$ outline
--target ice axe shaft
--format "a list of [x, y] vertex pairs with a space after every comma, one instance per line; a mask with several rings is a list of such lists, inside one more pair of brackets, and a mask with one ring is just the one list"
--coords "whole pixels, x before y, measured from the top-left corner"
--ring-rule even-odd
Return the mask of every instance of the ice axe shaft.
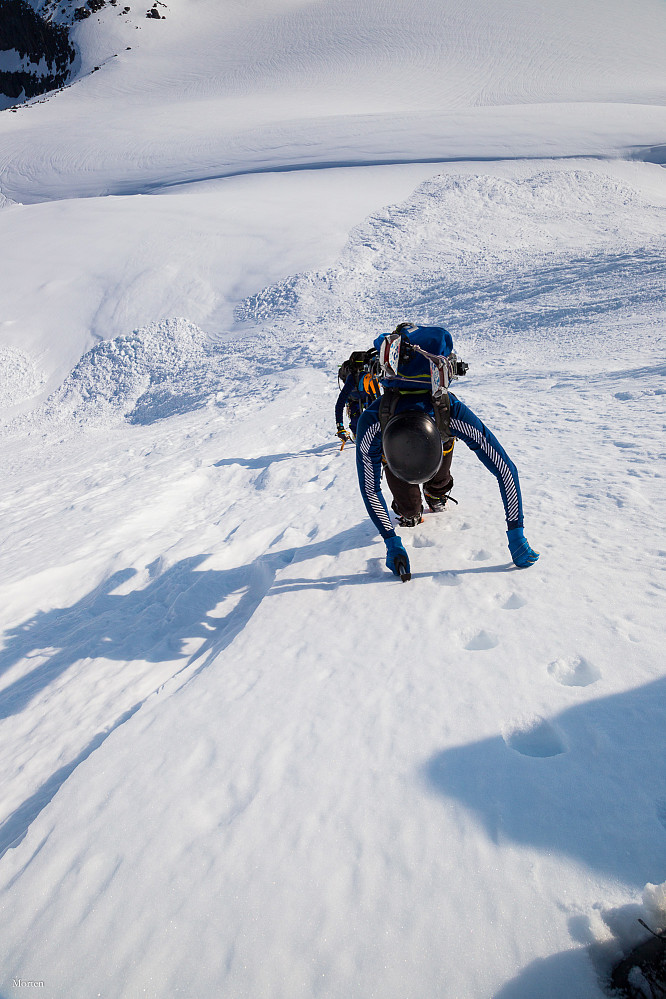
[[408, 568], [407, 564], [404, 559], [400, 558], [396, 558], [395, 563], [396, 569], [403, 583], [411, 580], [411, 573]]

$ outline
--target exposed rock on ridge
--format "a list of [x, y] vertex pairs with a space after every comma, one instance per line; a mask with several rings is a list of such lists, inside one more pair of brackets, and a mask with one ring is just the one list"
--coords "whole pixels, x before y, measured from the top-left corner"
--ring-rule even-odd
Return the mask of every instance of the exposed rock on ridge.
[[42, 17], [24, 0], [0, 0], [0, 101], [3, 95], [11, 101], [18, 102], [60, 87], [66, 83], [76, 54], [66, 27], [49, 22]]

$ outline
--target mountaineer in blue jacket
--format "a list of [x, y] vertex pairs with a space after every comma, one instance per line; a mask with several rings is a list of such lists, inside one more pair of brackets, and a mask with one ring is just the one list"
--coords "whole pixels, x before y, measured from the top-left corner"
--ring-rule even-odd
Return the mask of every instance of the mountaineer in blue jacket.
[[[355, 438], [359, 418], [363, 410], [379, 395], [380, 389], [375, 373], [373, 361], [376, 357], [376, 350], [356, 351], [339, 367], [338, 378], [344, 382], [335, 404], [336, 435], [345, 443], [350, 437]], [[343, 421], [343, 413], [346, 407], [349, 420], [349, 433], [345, 429]]]
[[357, 426], [356, 453], [357, 471], [361, 493], [369, 515], [385, 541], [387, 549], [386, 567], [405, 581], [411, 577], [408, 556], [393, 526], [381, 488], [382, 464], [394, 498], [392, 506], [400, 526], [413, 526], [422, 520], [421, 485], [427, 502], [433, 511], [443, 509], [452, 482], [444, 454], [452, 452], [454, 438], [463, 441], [496, 477], [505, 511], [509, 547], [514, 564], [521, 569], [532, 565], [539, 557], [524, 537], [522, 501], [517, 469], [493, 434], [470, 409], [447, 390], [450, 382], [468, 369], [452, 351], [453, 343], [449, 332], [440, 327], [429, 327], [403, 323], [389, 336], [382, 335], [375, 340], [382, 372], [383, 395], [362, 413]]

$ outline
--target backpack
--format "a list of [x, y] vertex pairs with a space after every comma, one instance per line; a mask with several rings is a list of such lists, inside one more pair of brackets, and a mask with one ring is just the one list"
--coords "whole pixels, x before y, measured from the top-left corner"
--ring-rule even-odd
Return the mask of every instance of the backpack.
[[382, 335], [375, 340], [384, 391], [379, 414], [382, 431], [388, 420], [395, 412], [401, 397], [415, 392], [427, 393], [431, 396], [435, 421], [444, 442], [450, 440], [450, 402], [448, 389], [451, 381], [466, 373], [469, 367], [453, 353], [453, 341], [449, 332], [441, 327], [427, 327], [403, 322], [390, 335]]
[[376, 372], [374, 370], [364, 371], [358, 382], [359, 393], [364, 404], [368, 405], [381, 394], [381, 389]]
[[347, 359], [343, 361], [338, 371], [338, 379], [344, 384], [351, 373], [354, 375], [358, 385], [358, 382], [365, 370], [369, 370], [367, 367], [370, 358], [369, 355], [376, 356], [376, 351], [374, 348], [368, 351], [353, 351]]
[[383, 385], [397, 388], [420, 387], [435, 397], [448, 388], [449, 383], [467, 372], [469, 366], [459, 359], [453, 351], [453, 341], [450, 333], [442, 327], [417, 326], [410, 323], [402, 323], [389, 335], [382, 334], [374, 341], [378, 354], [378, 364], [381, 371]]

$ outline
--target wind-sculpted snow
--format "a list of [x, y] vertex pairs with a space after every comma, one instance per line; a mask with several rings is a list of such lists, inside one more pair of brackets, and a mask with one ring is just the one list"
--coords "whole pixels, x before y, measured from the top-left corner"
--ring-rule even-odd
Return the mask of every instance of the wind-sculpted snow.
[[[35, 979], [47, 999], [201, 999], [602, 999], [610, 968], [646, 933], [636, 916], [666, 926], [665, 671], [663, 649], [666, 495], [664, 487], [664, 174], [666, 10], [663, 0], [518, 0], [165, 0], [165, 21], [124, 0], [29, 0], [60, 24], [79, 2], [91, 13], [73, 28], [79, 56], [71, 86], [0, 114], [0, 378], [2, 490], [0, 494], [0, 995], [7, 999]], [[528, 571], [511, 564], [497, 482], [460, 441], [453, 452], [454, 504], [402, 534], [413, 574], [407, 586], [391, 576], [359, 492], [353, 444], [341, 449], [334, 426], [338, 362], [403, 318], [444, 324], [470, 368], [454, 390], [497, 435], [520, 472], [528, 539], [542, 556]]]
[[13, 203], [10, 198], [9, 200], [0, 190], [0, 210], [7, 207]]
[[629, 313], [639, 303], [658, 302], [663, 295], [663, 262], [666, 249], [666, 207], [647, 204], [644, 197], [624, 182], [589, 171], [562, 169], [518, 179], [453, 173], [437, 176], [421, 185], [407, 201], [375, 214], [354, 230], [338, 263], [327, 271], [296, 275], [247, 299], [236, 311], [239, 321], [261, 324], [274, 320], [278, 325], [292, 319], [349, 331], [350, 337], [375, 337], [380, 316], [383, 324], [414, 316], [439, 323], [444, 315], [458, 333], [493, 336], [498, 330], [523, 334], [561, 327], [566, 341], [566, 329], [608, 311]]
[[135, 424], [145, 424], [199, 408], [216, 400], [227, 406], [233, 396], [246, 389], [249, 398], [257, 388], [257, 378], [269, 365], [253, 365], [245, 343], [214, 344], [205, 332], [185, 319], [171, 319], [99, 343], [84, 355], [58, 390], [49, 397], [37, 418], [53, 422], [71, 421], [90, 426], [116, 422], [123, 419]]
[[[538, 337], [541, 352], [576, 353], [581, 329], [589, 326], [592, 339], [601, 342], [607, 334], [597, 318], [611, 313], [629, 325], [633, 310], [662, 300], [665, 208], [648, 204], [636, 190], [614, 178], [589, 171], [559, 169], [518, 179], [460, 173], [437, 176], [421, 185], [406, 202], [386, 208], [355, 228], [337, 263], [326, 271], [296, 274], [251, 296], [236, 311], [240, 331], [232, 337], [212, 338], [186, 319], [167, 320], [100, 343], [86, 353], [37, 416], [52, 422], [67, 420], [89, 425], [120, 420], [146, 424], [208, 405], [229, 409], [232, 399], [242, 397], [245, 410], [279, 389], [275, 375], [301, 365], [334, 367], [343, 343], [371, 342], [381, 325], [412, 317], [439, 323], [444, 315], [459, 341], [467, 346], [500, 337], [505, 358], [511, 348], [523, 354], [531, 338]], [[6, 366], [5, 403], [28, 396], [39, 383], [26, 358], [22, 370], [15, 359]], [[635, 345], [628, 331], [626, 345]]]
[[[266, 171], [360, 165], [528, 157], [652, 155], [663, 141], [665, 123], [663, 57], [666, 46], [666, 11], [658, 0], [610, 1], [585, 5], [569, 0], [534, 7], [508, 0], [457, 2], [442, 7], [441, 0], [384, 0], [360, 0], [356, 3], [221, 3], [217, 0], [173, 0], [164, 21], [148, 19], [136, 5], [108, 5], [83, 22], [74, 33], [81, 61], [74, 86], [36, 106], [35, 101], [0, 117], [0, 168], [7, 191], [21, 201], [146, 192], [171, 184]], [[52, 16], [63, 17], [59, 3]]]
[[[171, 319], [99, 343], [85, 354], [60, 386], [40, 408], [8, 425], [7, 432], [13, 436], [31, 426], [77, 424], [90, 427], [113, 424], [124, 420], [132, 424], [148, 424], [209, 405], [219, 407], [232, 417], [235, 401], [242, 402], [243, 413], [260, 406], [281, 389], [281, 374], [301, 365], [326, 366], [332, 355], [331, 347], [320, 350], [307, 335], [294, 336], [290, 333], [264, 333], [214, 342], [204, 331], [185, 319]], [[0, 403], [16, 401], [35, 392], [39, 384], [27, 359], [18, 353], [6, 351], [6, 391], [0, 379]]]
[[163, 416], [179, 411], [185, 403], [196, 404], [204, 390], [206, 362], [211, 352], [207, 336], [188, 321], [175, 319], [99, 343], [84, 355], [60, 388], [46, 401], [46, 412], [51, 418], [69, 416], [81, 422], [104, 420], [117, 413], [137, 422], [147, 422], [154, 414]]
[[[528, 169], [451, 172], [358, 224], [329, 268], [311, 267], [264, 286], [238, 309], [238, 324], [214, 335], [186, 318], [163, 320], [99, 342], [82, 356], [44, 406], [10, 425], [4, 436], [0, 600], [6, 620], [0, 652], [0, 758], [8, 775], [0, 804], [0, 873], [6, 892], [1, 989], [23, 965], [47, 970], [52, 998], [87, 999], [98, 992], [140, 994], [149, 980], [153, 994], [260, 996], [275, 999], [381, 995], [478, 999], [601, 999], [601, 982], [631, 937], [638, 909], [631, 894], [662, 880], [666, 862], [660, 614], [663, 601], [663, 359], [664, 203], [618, 179], [611, 169]], [[520, 469], [529, 538], [542, 557], [526, 574], [511, 566], [496, 483], [459, 444], [454, 452], [455, 507], [402, 534], [413, 568], [409, 587], [393, 581], [358, 491], [353, 450], [334, 438], [335, 368], [345, 354], [405, 317], [446, 324], [471, 370], [455, 389], [497, 433]], [[116, 270], [94, 315], [98, 335], [117, 314]], [[7, 351], [12, 399], [32, 390], [26, 362]], [[166, 302], [149, 282], [138, 282], [144, 305]], [[656, 167], [645, 168], [643, 191], [664, 182]], [[37, 218], [61, 217], [55, 206], [33, 206]], [[213, 288], [206, 246], [205, 280], [190, 287]], [[61, 293], [61, 283], [48, 280], [45, 295]], [[179, 927], [164, 948], [163, 927]], [[486, 947], [489, 927], [501, 946]]]
[[36, 395], [43, 383], [44, 379], [32, 358], [18, 348], [0, 345], [0, 410], [14, 406]]

